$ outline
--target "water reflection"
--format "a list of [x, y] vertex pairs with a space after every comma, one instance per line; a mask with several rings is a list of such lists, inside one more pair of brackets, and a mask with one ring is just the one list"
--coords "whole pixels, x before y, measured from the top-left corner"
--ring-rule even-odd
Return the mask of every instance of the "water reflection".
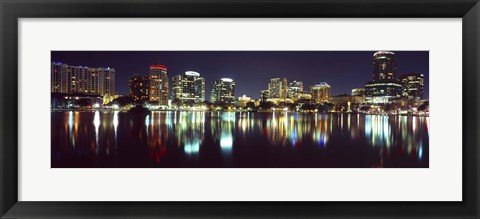
[[99, 136], [100, 120], [100, 115], [99, 111], [96, 111], [94, 117], [93, 123], [95, 127], [95, 138], [96, 142], [95, 146], [96, 150], [95, 151], [97, 155], [99, 152]]
[[52, 112], [52, 167], [59, 167], [428, 167], [428, 155], [429, 117], [346, 114], [299, 113], [291, 112], [258, 113], [244, 112], [152, 112], [146, 115], [140, 115], [117, 111], [111, 112], [71, 112]]

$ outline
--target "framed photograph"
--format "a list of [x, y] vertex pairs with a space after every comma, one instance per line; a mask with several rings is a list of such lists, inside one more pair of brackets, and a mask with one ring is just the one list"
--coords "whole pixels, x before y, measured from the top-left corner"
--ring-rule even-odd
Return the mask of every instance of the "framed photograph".
[[367, 217], [404, 218], [479, 218], [479, 159], [478, 138], [480, 6], [477, 0], [455, 1], [436, 0], [396, 1], [289, 1], [162, 1], [108, 1], [68, 0], [9, 1], [1, 1], [1, 112], [0, 117], [1, 161], [0, 214], [2, 218], [57, 217], [63, 218], [102, 217], [114, 218], [211, 217], [363, 218]]

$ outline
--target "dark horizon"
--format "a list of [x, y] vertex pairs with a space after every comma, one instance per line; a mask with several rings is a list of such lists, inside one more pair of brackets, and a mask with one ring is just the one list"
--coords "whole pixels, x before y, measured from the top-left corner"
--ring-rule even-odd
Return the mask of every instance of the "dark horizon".
[[[279, 77], [286, 77], [289, 83], [294, 80], [302, 81], [304, 85], [304, 90], [310, 90], [310, 86], [326, 81], [331, 87], [331, 95], [350, 94], [353, 88], [362, 88], [372, 77], [372, 60], [374, 51], [51, 51], [51, 62], [60, 62], [75, 66], [104, 67], [111, 67], [115, 69], [116, 79], [116, 93], [128, 95], [128, 78], [135, 74], [148, 75], [149, 65], [158, 64], [167, 65], [170, 84], [172, 76], [188, 71], [197, 71], [205, 78], [205, 98], [209, 101], [211, 88], [210, 83], [214, 80], [224, 77], [234, 79], [236, 83], [235, 92], [236, 97], [246, 95], [258, 100], [260, 96], [260, 90], [266, 90], [269, 79]], [[429, 51], [402, 51], [388, 50], [395, 53], [397, 60], [397, 76], [414, 72], [424, 74], [424, 99], [429, 99]]]

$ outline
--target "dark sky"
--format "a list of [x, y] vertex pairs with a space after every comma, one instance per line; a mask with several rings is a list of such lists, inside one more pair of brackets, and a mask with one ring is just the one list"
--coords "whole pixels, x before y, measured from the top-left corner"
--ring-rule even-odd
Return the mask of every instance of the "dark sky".
[[[305, 90], [309, 90], [309, 86], [322, 82], [326, 82], [332, 86], [332, 96], [345, 93], [350, 94], [353, 88], [363, 87], [366, 82], [371, 80], [373, 51], [52, 51], [51, 61], [65, 63], [71, 65], [77, 65], [93, 67], [113, 67], [116, 71], [116, 92], [120, 94], [128, 94], [128, 78], [135, 73], [147, 75], [150, 64], [163, 64], [167, 66], [169, 79], [173, 76], [190, 70], [199, 72], [206, 80], [206, 99], [210, 100], [210, 82], [222, 77], [228, 77], [236, 80], [236, 89], [235, 93], [237, 97], [245, 94], [254, 98], [260, 98], [260, 90], [266, 89], [269, 78], [286, 77], [289, 81], [298, 80], [303, 81]], [[425, 74], [424, 98], [429, 98], [429, 51], [394, 51], [397, 58], [397, 75], [414, 72]]]

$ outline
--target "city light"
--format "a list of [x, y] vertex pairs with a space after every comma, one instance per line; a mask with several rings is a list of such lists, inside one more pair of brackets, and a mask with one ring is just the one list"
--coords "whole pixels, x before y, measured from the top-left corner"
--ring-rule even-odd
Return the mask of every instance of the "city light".
[[[417, 69], [406, 61], [404, 52], [374, 51], [365, 53], [364, 58], [350, 63], [348, 59], [330, 62], [330, 57], [304, 63], [302, 53], [289, 60], [272, 58], [276, 62], [261, 62], [250, 60], [253, 64], [247, 67], [248, 56], [242, 56], [235, 65], [226, 65], [230, 60], [235, 61], [233, 52], [232, 58], [209, 62], [206, 56], [190, 64], [189, 59], [178, 61], [167, 59], [162, 56], [138, 62], [133, 58], [130, 63], [101, 62], [100, 67], [85, 67], [93, 63], [72, 61], [83, 65], [75, 66], [58, 62], [51, 62], [51, 99], [52, 131], [52, 166], [68, 166], [69, 162], [82, 167], [94, 166], [109, 167], [193, 167], [288, 167], [429, 167], [429, 130], [428, 72], [421, 68]], [[352, 71], [349, 66], [359, 64], [365, 66]], [[161, 64], [144, 63], [149, 60], [158, 60]], [[322, 65], [331, 65], [331, 69], [327, 71]], [[241, 64], [246, 68], [237, 68]]]

